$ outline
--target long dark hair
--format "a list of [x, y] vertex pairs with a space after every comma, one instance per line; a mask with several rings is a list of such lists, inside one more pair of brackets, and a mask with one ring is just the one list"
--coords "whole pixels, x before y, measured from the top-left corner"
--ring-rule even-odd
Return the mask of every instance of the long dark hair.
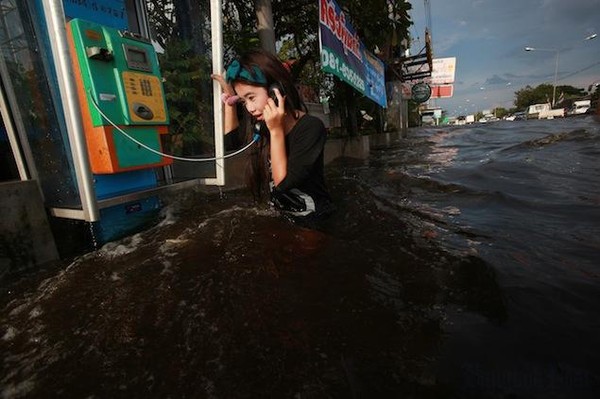
[[[307, 107], [301, 98], [290, 73], [278, 58], [266, 51], [259, 49], [255, 49], [243, 54], [238, 60], [242, 68], [251, 71], [256, 67], [260, 69], [266, 79], [266, 85], [242, 79], [237, 79], [230, 83], [234, 85], [237, 81], [267, 89], [274, 84], [278, 84], [283, 90], [285, 94], [285, 104], [286, 112], [290, 113], [298, 120], [300, 111], [307, 112]], [[258, 127], [261, 137], [257, 145], [253, 147], [246, 173], [246, 182], [252, 193], [258, 201], [269, 194], [270, 170], [269, 164], [270, 148], [270, 136], [264, 124], [260, 123]], [[239, 127], [245, 133], [246, 143], [251, 140], [257, 128], [249, 113], [245, 111]]]

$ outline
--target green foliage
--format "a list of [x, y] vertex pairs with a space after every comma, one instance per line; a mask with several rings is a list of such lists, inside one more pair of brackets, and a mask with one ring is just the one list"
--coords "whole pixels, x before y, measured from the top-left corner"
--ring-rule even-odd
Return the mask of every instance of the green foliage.
[[590, 99], [594, 102], [597, 102], [600, 97], [600, 85], [599, 85], [595, 87], [595, 91], [593, 87], [591, 87], [590, 95]]
[[227, 64], [232, 58], [250, 48], [260, 47], [260, 42], [258, 37], [256, 17], [253, 1], [229, 0], [223, 0], [223, 36], [225, 60]]
[[542, 84], [534, 88], [528, 85], [524, 88], [516, 92], [515, 91], [516, 98], [514, 103], [516, 107], [520, 110], [525, 110], [529, 106], [533, 104], [543, 103], [550, 102], [551, 98], [552, 98], [553, 86], [548, 84]]
[[[550, 84], [541, 84], [534, 88], [529, 85], [515, 93], [516, 97], [514, 103], [517, 109], [522, 111], [532, 104], [547, 103], [551, 103], [553, 96], [553, 86]], [[566, 85], [556, 86], [556, 102], [560, 103], [565, 100], [569, 100], [575, 98], [579, 98], [585, 96], [585, 90]]]
[[584, 89], [582, 88], [576, 88], [572, 86], [565, 85], [561, 85], [556, 87], [557, 96], [559, 96], [559, 93], [563, 94], [564, 98], [567, 99], [578, 98], [582, 97], [586, 94]]
[[[202, 138], [205, 134], [202, 128], [195, 122], [205, 111], [201, 102], [202, 86], [196, 81], [204, 79], [211, 84], [208, 74], [202, 75], [202, 71], [208, 71], [208, 64], [202, 59], [188, 54], [190, 46], [183, 43], [193, 43], [192, 54], [207, 54], [208, 16], [209, 0], [148, 0], [149, 18], [153, 32], [153, 38], [167, 51], [161, 58], [161, 68], [164, 73], [173, 133], [186, 133], [186, 140]], [[318, 44], [318, 26], [319, 2], [314, 0], [271, 0], [276, 41], [283, 44], [279, 56], [283, 59], [296, 58], [291, 72], [298, 83], [311, 87], [318, 95], [329, 97], [330, 105], [341, 107], [353, 106], [360, 95], [354, 91], [339, 90], [339, 84], [334, 84], [336, 79], [321, 72]], [[411, 4], [405, 0], [337, 0], [369, 51], [373, 52], [376, 46], [381, 49], [408, 36], [408, 30], [411, 24], [408, 14]], [[255, 3], [244, 0], [223, 0], [223, 35], [225, 64], [229, 63], [232, 58], [250, 48], [259, 47]], [[192, 102], [198, 102], [195, 110]], [[344, 113], [352, 113], [339, 109]]]
[[410, 3], [403, 0], [392, 1], [386, 0], [341, 0], [337, 2], [349, 14], [353, 25], [368, 50], [373, 51], [376, 46], [382, 49], [390, 42], [394, 34], [401, 39], [408, 36], [408, 30], [412, 24], [409, 17], [408, 12], [412, 7]]
[[[175, 38], [166, 43], [166, 48], [164, 54], [159, 55], [159, 62], [161, 66], [168, 109], [171, 121], [168, 132], [174, 137], [182, 137], [184, 142], [197, 144], [212, 140], [212, 129], [208, 129], [200, 122], [203, 120], [202, 115], [212, 121], [212, 103], [202, 96], [202, 86], [211, 81], [208, 73], [209, 63], [206, 57], [193, 54], [190, 44]], [[171, 150], [180, 154], [183, 149], [177, 146]]]
[[501, 119], [505, 116], [509, 115], [510, 114], [509, 110], [506, 109], [502, 107], [497, 107], [494, 111], [494, 113], [497, 118]]

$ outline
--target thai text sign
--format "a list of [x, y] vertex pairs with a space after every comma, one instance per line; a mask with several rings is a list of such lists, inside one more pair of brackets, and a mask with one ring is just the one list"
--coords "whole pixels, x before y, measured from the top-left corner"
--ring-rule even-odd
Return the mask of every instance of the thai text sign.
[[456, 61], [456, 57], [450, 57], [448, 58], [443, 58], [433, 59], [432, 62], [431, 84], [438, 85], [445, 84], [454, 83], [455, 77]]
[[122, 30], [128, 29], [127, 14], [125, 4], [125, 0], [63, 0], [65, 15], [69, 18], [78, 18], [83, 19], [103, 25]]
[[387, 102], [384, 77], [385, 69], [384, 63], [365, 49], [352, 25], [347, 21], [344, 13], [334, 0], [319, 0], [319, 20], [320, 52], [323, 71], [333, 74], [351, 86], [383, 107], [387, 107]]

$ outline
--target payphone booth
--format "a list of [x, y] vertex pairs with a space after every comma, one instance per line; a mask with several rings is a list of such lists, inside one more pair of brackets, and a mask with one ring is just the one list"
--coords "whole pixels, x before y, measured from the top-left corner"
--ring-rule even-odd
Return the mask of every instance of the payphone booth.
[[[95, 192], [99, 200], [125, 193], [154, 188], [157, 184], [153, 168], [171, 164], [172, 160], [161, 155], [162, 149], [160, 135], [167, 133], [168, 115], [156, 53], [149, 40], [139, 35], [79, 19], [73, 19], [67, 23], [67, 34], [83, 124], [89, 162], [94, 179]], [[157, 197], [151, 196], [144, 199], [107, 208], [102, 211], [96, 234], [100, 241], [106, 241], [126, 233], [160, 208]]]
[[[172, 159], [167, 155], [162, 143], [169, 128], [170, 120], [157, 53], [150, 38], [146, 0], [109, 0], [89, 2], [75, 2], [67, 0], [7, 0], [2, 2], [0, 29], [5, 38], [0, 55], [0, 99], [7, 104], [1, 109], [7, 132], [21, 180], [35, 180], [39, 186], [46, 209], [53, 220], [83, 222], [99, 245], [139, 230], [155, 219], [161, 206], [160, 194], [171, 189], [199, 185], [224, 185], [222, 105], [219, 96], [212, 96], [214, 147], [214, 174], [185, 180], [177, 180]], [[221, 0], [205, 0], [209, 5], [211, 36], [206, 55], [212, 60], [211, 71], [223, 70]], [[218, 83], [212, 82], [212, 90], [218, 90]]]

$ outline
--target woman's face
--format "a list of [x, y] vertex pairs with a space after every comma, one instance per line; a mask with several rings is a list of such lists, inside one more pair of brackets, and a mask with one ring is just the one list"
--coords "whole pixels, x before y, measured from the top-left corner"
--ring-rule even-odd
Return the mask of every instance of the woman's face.
[[234, 85], [234, 89], [236, 93], [240, 98], [248, 112], [257, 120], [264, 120], [263, 115], [263, 110], [269, 98], [268, 93], [266, 88], [252, 85], [241, 82], [236, 82]]

